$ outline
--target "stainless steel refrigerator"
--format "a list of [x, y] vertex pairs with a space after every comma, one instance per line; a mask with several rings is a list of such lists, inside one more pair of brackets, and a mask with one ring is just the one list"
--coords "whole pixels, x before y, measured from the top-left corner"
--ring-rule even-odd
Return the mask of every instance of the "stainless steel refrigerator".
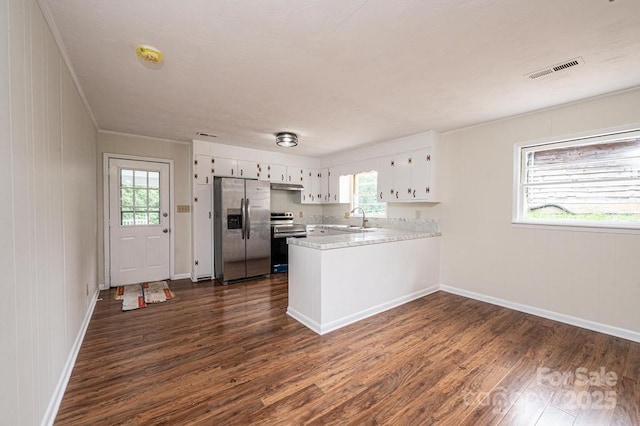
[[234, 280], [238, 280], [270, 273], [271, 264], [270, 257], [270, 183], [264, 181], [229, 178], [215, 178], [214, 183], [214, 260], [216, 277], [224, 283]]

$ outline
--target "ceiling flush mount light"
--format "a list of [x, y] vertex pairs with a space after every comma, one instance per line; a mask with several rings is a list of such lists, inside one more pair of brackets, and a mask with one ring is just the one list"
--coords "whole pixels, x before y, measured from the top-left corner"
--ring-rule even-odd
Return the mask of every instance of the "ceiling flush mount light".
[[281, 132], [276, 134], [276, 145], [283, 147], [293, 147], [297, 146], [298, 142], [298, 138], [295, 133], [285, 132]]
[[158, 68], [162, 65], [163, 61], [163, 55], [161, 51], [151, 46], [145, 45], [138, 45], [136, 48], [136, 55], [142, 60], [144, 64], [149, 66], [153, 68]]

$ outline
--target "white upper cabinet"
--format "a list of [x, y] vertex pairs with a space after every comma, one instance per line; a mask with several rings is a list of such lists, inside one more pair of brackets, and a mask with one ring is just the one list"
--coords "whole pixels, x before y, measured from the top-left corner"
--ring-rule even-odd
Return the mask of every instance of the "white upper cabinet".
[[330, 201], [329, 196], [329, 180], [328, 176], [330, 171], [326, 168], [319, 170], [318, 176], [319, 182], [319, 197], [321, 203], [327, 203]]
[[412, 155], [411, 177], [412, 195], [412, 199], [421, 200], [429, 200], [431, 197], [431, 149], [425, 149], [423, 150], [415, 151]]
[[286, 182], [287, 176], [287, 170], [286, 166], [282, 165], [275, 164], [271, 164], [267, 166], [268, 174], [268, 179], [272, 182], [277, 183], [281, 183]]
[[258, 163], [251, 161], [238, 160], [237, 165], [238, 173], [238, 177], [242, 178], [251, 179], [258, 179]]
[[394, 186], [394, 176], [395, 162], [393, 158], [380, 158], [378, 164], [377, 186], [378, 194], [378, 200], [382, 202], [391, 202], [396, 200], [396, 192]]
[[394, 188], [396, 192], [395, 196], [397, 201], [404, 201], [412, 199], [411, 194], [411, 177], [412, 153], [405, 153], [395, 156], [394, 157]]
[[389, 202], [417, 201], [440, 202], [439, 197], [435, 169], [437, 164], [435, 155], [437, 151], [432, 148], [426, 148], [396, 155], [392, 158], [380, 158], [378, 168], [378, 197], [380, 201]]
[[317, 169], [309, 169], [303, 168], [303, 182], [304, 190], [301, 195], [301, 202], [306, 204], [313, 203], [319, 203], [323, 202], [321, 194], [320, 181], [320, 171]]
[[269, 181], [270, 179], [268, 171], [268, 164], [264, 163], [257, 163], [257, 178], [262, 181]]
[[327, 203], [340, 203], [339, 195], [340, 197], [340, 176], [337, 170], [329, 168], [331, 169], [327, 169], [327, 175], [328, 191], [327, 189], [328, 198]]
[[213, 176], [230, 177], [238, 177], [238, 161], [234, 159], [223, 158], [219, 158], [215, 157], [217, 158], [213, 158], [212, 170]]
[[196, 184], [212, 184], [212, 160], [210, 156], [197, 154], [194, 159], [193, 176]]
[[298, 184], [302, 184], [303, 182], [303, 168], [299, 167], [289, 167], [289, 166], [285, 169], [287, 169], [287, 177], [286, 181], [287, 183]]

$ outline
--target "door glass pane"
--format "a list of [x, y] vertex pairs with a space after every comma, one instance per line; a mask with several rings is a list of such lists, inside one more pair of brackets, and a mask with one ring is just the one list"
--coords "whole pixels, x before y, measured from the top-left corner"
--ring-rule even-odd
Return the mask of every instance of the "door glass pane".
[[148, 203], [147, 202], [147, 189], [145, 188], [140, 188], [136, 187], [135, 190], [135, 206], [138, 207], [146, 207]]
[[148, 225], [147, 212], [146, 210], [136, 210], [135, 215], [135, 225]]
[[151, 210], [148, 214], [149, 225], [159, 225], [160, 223], [160, 216], [159, 212], [151, 212]]
[[159, 188], [160, 177], [159, 176], [159, 172], [148, 172], [149, 185], [148, 183], [149, 188]]
[[121, 226], [139, 226], [154, 225], [156, 226], [161, 224], [160, 208], [160, 191], [159, 187], [160, 173], [156, 171], [152, 171], [120, 169], [120, 222]]
[[148, 192], [148, 204], [150, 208], [153, 207], [159, 207], [159, 190], [153, 189], [149, 189]]
[[137, 187], [146, 188], [147, 186], [147, 173], [146, 171], [142, 171], [136, 170], [135, 173], [135, 186]]
[[123, 208], [126, 207], [133, 207], [133, 189], [129, 188], [121, 188], [121, 204]]
[[121, 187], [132, 187], [133, 185], [133, 170], [122, 169], [121, 172]]
[[134, 221], [133, 212], [122, 211], [121, 214], [121, 224], [125, 226], [130, 226], [134, 225]]

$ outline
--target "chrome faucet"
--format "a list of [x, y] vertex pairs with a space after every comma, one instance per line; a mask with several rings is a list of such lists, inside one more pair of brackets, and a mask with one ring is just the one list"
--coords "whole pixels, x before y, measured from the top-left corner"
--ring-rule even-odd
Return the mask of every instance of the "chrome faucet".
[[350, 213], [353, 213], [357, 211], [355, 210], [360, 210], [362, 213], [362, 220], [361, 229], [364, 229], [366, 225], [367, 221], [365, 214], [365, 212], [363, 208], [359, 206], [356, 206], [356, 207], [352, 209]]

